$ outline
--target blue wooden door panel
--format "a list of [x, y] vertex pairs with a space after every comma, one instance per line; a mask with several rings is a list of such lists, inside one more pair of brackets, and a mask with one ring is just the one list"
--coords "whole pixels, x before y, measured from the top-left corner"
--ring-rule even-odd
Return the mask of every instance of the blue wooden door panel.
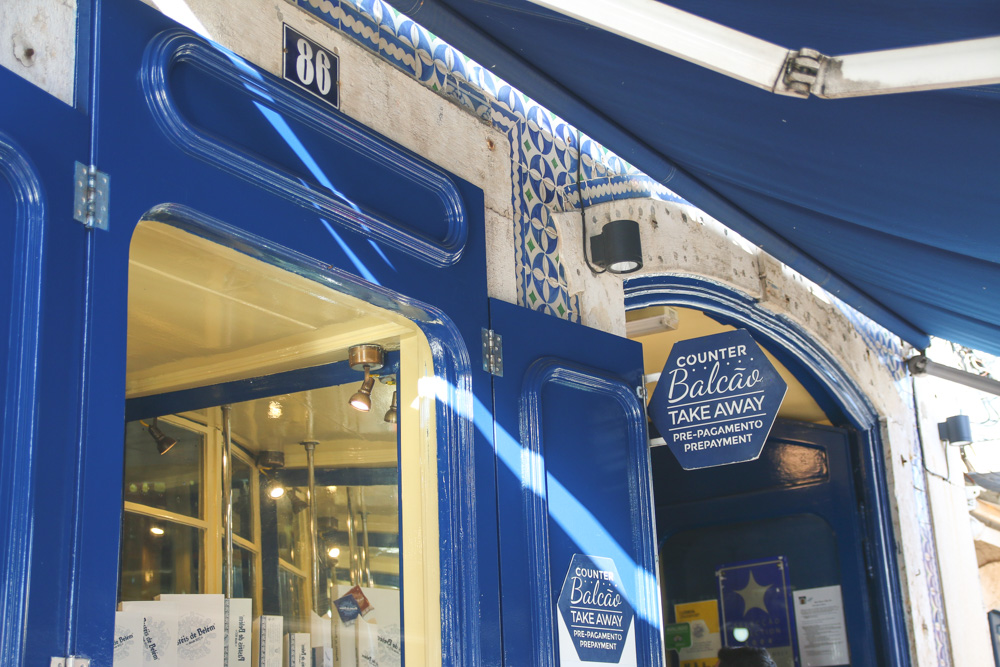
[[665, 446], [654, 449], [652, 459], [663, 582], [668, 598], [675, 602], [714, 598], [714, 568], [723, 563], [779, 556], [788, 557], [790, 584], [794, 589], [841, 585], [852, 665], [877, 665], [877, 651], [867, 571], [855, 493], [848, 432], [842, 429], [777, 420], [758, 461], [685, 472]]
[[82, 256], [88, 263], [71, 279], [88, 290], [71, 307], [86, 303], [87, 355], [70, 367], [85, 369], [85, 381], [64, 421], [82, 430], [80, 504], [53, 517], [73, 525], [84, 540], [67, 564], [62, 606], [73, 630], [65, 650], [110, 665], [120, 523], [129, 242], [140, 218], [160, 220], [408, 316], [432, 339], [436, 373], [442, 379], [438, 414], [443, 658], [450, 664], [499, 664], [495, 472], [488, 432], [475, 429], [472, 420], [474, 402], [490, 403], [490, 378], [478, 368], [479, 333], [487, 323], [483, 192], [377, 135], [312, 98], [186, 31], [145, 4], [124, 1], [104, 2], [100, 13], [94, 163], [111, 177], [110, 230], [91, 233]]
[[633, 342], [494, 300], [491, 304], [491, 326], [503, 339], [503, 376], [494, 378], [498, 505], [500, 512], [500, 552], [504, 653], [507, 664], [549, 666], [572, 657], [561, 655], [557, 629], [556, 602], [574, 554], [612, 558], [621, 577], [625, 595], [635, 612], [636, 662], [640, 665], [660, 664], [659, 617], [653, 547], [648, 451], [643, 405], [635, 390], [641, 385], [641, 348]]
[[[0, 665], [47, 664], [50, 656], [64, 652], [69, 624], [66, 602], [74, 531], [72, 517], [77, 463], [82, 301], [85, 289], [81, 281], [89, 232], [73, 219], [74, 161], [88, 162], [89, 128], [84, 115], [0, 67], [0, 224], [3, 241], [0, 253], [0, 312], [5, 326], [0, 333], [0, 366], [6, 371], [0, 406], [0, 516], [6, 517], [0, 536]], [[25, 633], [26, 626], [38, 631]]]

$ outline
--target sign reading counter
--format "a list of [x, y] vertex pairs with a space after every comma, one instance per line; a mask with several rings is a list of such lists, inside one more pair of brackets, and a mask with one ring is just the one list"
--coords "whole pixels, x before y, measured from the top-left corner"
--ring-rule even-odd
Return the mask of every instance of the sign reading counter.
[[674, 344], [649, 403], [649, 411], [653, 422], [684, 469], [691, 470], [754, 460], [759, 456], [785, 394], [787, 385], [746, 330], [735, 330], [709, 336], [681, 341]]
[[607, 663], [623, 665], [636, 665], [635, 639], [631, 631], [634, 612], [624, 593], [624, 588], [613, 560], [609, 558], [574, 554], [558, 600], [558, 626], [560, 662], [563, 666], [583, 663]]

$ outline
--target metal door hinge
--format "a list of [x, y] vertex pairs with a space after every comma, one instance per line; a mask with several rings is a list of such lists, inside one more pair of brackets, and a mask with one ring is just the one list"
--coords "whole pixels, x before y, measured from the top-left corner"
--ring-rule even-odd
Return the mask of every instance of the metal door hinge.
[[108, 230], [109, 206], [109, 176], [105, 173], [98, 171], [94, 165], [86, 166], [76, 161], [75, 170], [74, 219], [80, 222], [88, 229], [95, 229]]
[[503, 377], [503, 368], [502, 337], [491, 329], [482, 328], [482, 335], [483, 370], [491, 374], [499, 377]]
[[68, 657], [52, 657], [50, 663], [50, 667], [90, 667], [90, 659], [76, 656], [70, 656]]

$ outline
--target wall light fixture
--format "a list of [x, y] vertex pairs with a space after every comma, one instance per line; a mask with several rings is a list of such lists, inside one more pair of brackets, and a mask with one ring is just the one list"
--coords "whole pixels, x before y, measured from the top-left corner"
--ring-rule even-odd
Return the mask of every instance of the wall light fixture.
[[590, 238], [591, 257], [594, 264], [612, 273], [621, 274], [634, 272], [642, 268], [643, 264], [641, 243], [638, 222], [631, 220], [616, 220], [606, 224], [600, 234]]

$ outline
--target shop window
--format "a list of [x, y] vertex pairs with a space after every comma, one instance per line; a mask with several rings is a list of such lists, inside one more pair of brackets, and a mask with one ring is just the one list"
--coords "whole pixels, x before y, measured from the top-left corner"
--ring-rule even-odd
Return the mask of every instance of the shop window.
[[[436, 479], [435, 397], [418, 393], [419, 379], [434, 374], [429, 344], [413, 322], [341, 291], [161, 223], [142, 222], [136, 230], [130, 258], [128, 362], [125, 438], [124, 506], [119, 593], [122, 613], [165, 614], [172, 608], [215, 604], [231, 581], [232, 597], [252, 600], [252, 620], [276, 616], [282, 632], [307, 634], [310, 647], [331, 648], [335, 664], [360, 664], [374, 655], [378, 665], [436, 663], [440, 636], [436, 487], [407, 480]], [[376, 344], [385, 354], [384, 368], [372, 370], [371, 410], [360, 413], [349, 404], [363, 377], [347, 363], [349, 349], [357, 344]], [[230, 510], [225, 498], [227, 434], [232, 453], [228, 474], [232, 498]], [[227, 558], [226, 516], [231, 516], [231, 560]], [[384, 419], [391, 403], [398, 406], [398, 421]], [[262, 377], [275, 392], [264, 395], [256, 388]]]

